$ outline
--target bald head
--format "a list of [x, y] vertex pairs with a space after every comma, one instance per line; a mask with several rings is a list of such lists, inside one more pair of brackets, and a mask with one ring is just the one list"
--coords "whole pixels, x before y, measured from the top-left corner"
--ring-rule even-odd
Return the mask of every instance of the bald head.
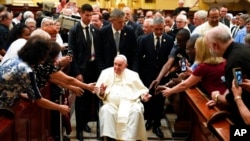
[[185, 6], [184, 5], [184, 0], [179, 0], [178, 2], [178, 6], [181, 7]]
[[35, 36], [39, 36], [47, 40], [49, 40], [51, 38], [49, 34], [50, 33], [48, 33], [45, 31], [41, 29], [37, 29], [35, 30], [31, 33], [30, 37]]
[[230, 33], [223, 27], [221, 26], [217, 26], [208, 31], [207, 32], [205, 35], [206, 39], [206, 43], [210, 49], [211, 53], [212, 53], [219, 57], [222, 56], [228, 47], [233, 41], [233, 40]]
[[125, 16], [125, 21], [127, 21], [131, 19], [131, 9], [128, 7], [124, 7], [122, 11], [124, 12]]
[[231, 34], [227, 31], [229, 30], [224, 29], [226, 28], [222, 26], [217, 26], [211, 29], [212, 30], [207, 31], [206, 36], [207, 39], [211, 40], [215, 40], [220, 42], [225, 43], [231, 40], [232, 39]]

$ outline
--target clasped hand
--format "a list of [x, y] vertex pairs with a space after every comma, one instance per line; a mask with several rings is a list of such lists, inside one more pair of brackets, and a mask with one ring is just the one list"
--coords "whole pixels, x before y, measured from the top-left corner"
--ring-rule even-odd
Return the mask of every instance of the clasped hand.
[[167, 87], [163, 85], [159, 85], [156, 89], [156, 94], [162, 93], [163, 96], [167, 97], [171, 95], [170, 90], [172, 88]]
[[142, 101], [145, 102], [149, 101], [151, 98], [153, 96], [148, 93], [144, 94], [142, 97]]

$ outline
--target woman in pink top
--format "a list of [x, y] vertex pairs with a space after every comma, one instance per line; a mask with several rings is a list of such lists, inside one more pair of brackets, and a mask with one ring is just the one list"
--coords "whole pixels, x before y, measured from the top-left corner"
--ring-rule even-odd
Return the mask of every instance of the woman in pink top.
[[209, 50], [209, 49], [205, 43], [205, 38], [203, 37], [199, 37], [196, 42], [195, 45], [195, 49], [196, 53], [195, 62], [198, 66], [188, 78], [174, 87], [172, 88], [167, 87], [163, 86], [159, 86], [157, 89], [158, 93], [160, 90], [164, 96], [169, 96], [172, 94], [178, 93], [183, 91], [199, 83], [200, 82], [202, 87], [205, 91], [206, 94], [210, 97], [212, 92], [214, 91], [218, 91], [221, 93], [219, 94], [224, 94], [227, 90], [227, 89], [224, 83], [224, 82], [220, 79], [224, 77], [224, 69], [226, 62], [222, 57], [216, 57], [211, 54]]

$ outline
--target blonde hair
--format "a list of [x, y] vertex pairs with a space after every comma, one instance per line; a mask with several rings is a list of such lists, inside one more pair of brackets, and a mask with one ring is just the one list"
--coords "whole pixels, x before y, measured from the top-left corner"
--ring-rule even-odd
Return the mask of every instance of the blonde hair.
[[221, 57], [217, 57], [211, 54], [211, 53], [208, 46], [207, 45], [205, 41], [205, 37], [202, 36], [200, 37], [196, 40], [195, 47], [196, 54], [195, 61], [198, 64], [202, 63], [213, 64], [218, 64], [224, 61], [226, 61]]

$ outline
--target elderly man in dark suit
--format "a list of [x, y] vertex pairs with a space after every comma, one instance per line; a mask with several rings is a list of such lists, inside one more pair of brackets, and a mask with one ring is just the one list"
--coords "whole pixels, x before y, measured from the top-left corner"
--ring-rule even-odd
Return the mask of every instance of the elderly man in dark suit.
[[[71, 66], [71, 72], [77, 79], [86, 83], [92, 82], [96, 82], [99, 75], [99, 72], [97, 66], [95, 54], [96, 53], [96, 49], [99, 45], [99, 30], [92, 25], [90, 23], [93, 9], [91, 5], [87, 4], [83, 4], [81, 7], [81, 13], [80, 11], [81, 18], [80, 22], [79, 22], [70, 30], [69, 35], [69, 47], [71, 51], [72, 49], [73, 54], [73, 58]], [[91, 132], [91, 130], [87, 124], [93, 117], [93, 112], [97, 117], [96, 110], [92, 111], [94, 108], [90, 106], [97, 105], [98, 98], [89, 91], [85, 90], [84, 94], [82, 96], [76, 97], [75, 102], [76, 129], [77, 131], [77, 139], [83, 140], [82, 131]]]
[[100, 70], [113, 66], [113, 61], [115, 57], [119, 54], [122, 54], [126, 56], [128, 61], [128, 68], [131, 68], [133, 59], [134, 59], [136, 48], [136, 39], [134, 31], [129, 27], [125, 25], [124, 24], [124, 16], [125, 16], [124, 12], [119, 9], [114, 9], [111, 13], [110, 18], [111, 16], [111, 24], [103, 27], [100, 31], [101, 40], [101, 44], [100, 48], [96, 51], [96, 57], [98, 61], [98, 66]]
[[131, 27], [134, 31], [135, 35], [136, 33], [136, 39], [139, 35], [143, 34], [142, 28], [141, 25], [140, 25], [136, 22], [132, 21], [135, 20], [132, 16], [132, 12], [130, 7], [125, 7], [121, 10], [124, 12], [125, 16], [125, 20], [124, 24], [127, 26]]
[[136, 30], [136, 29], [138, 25], [138, 24], [132, 21], [132, 13], [130, 7], [125, 7], [124, 6], [123, 11], [125, 15], [125, 20], [124, 24], [130, 27], [134, 30]]
[[[149, 87], [151, 83], [158, 74], [163, 66], [167, 61], [168, 59], [168, 55], [169, 55], [174, 43], [174, 41], [172, 37], [164, 33], [164, 24], [165, 22], [163, 17], [161, 16], [156, 16], [153, 20], [153, 32], [149, 34], [142, 36], [138, 44], [138, 50], [133, 68], [138, 72], [145, 86]], [[164, 102], [165, 98], [162, 97], [162, 95], [154, 95], [154, 91], [152, 88], [149, 93], [152, 94], [152, 98], [149, 102], [145, 103], [144, 102], [145, 110], [145, 117], [147, 120], [146, 125], [146, 129], [149, 130], [153, 125], [153, 131], [159, 138], [163, 138], [164, 136], [160, 128], [160, 121], [162, 117]]]

